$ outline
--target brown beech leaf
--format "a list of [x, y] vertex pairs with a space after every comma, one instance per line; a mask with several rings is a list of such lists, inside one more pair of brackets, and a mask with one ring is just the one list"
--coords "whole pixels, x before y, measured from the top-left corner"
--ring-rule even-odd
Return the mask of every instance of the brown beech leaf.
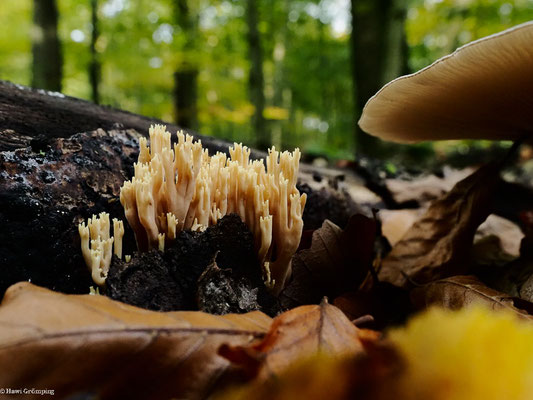
[[339, 356], [359, 354], [364, 354], [364, 343], [378, 340], [380, 334], [374, 331], [359, 329], [347, 319], [341, 310], [323, 300], [320, 305], [312, 305], [302, 306], [291, 310], [275, 318], [267, 335], [261, 341], [247, 345], [222, 345], [218, 353], [244, 368], [249, 377], [257, 377], [258, 381], [278, 376], [294, 362], [318, 354], [325, 354]]
[[329, 220], [324, 221], [322, 227], [313, 232], [311, 248], [302, 250], [296, 253], [292, 261], [292, 277], [280, 296], [283, 307], [290, 308], [305, 304], [318, 304], [324, 296], [333, 298], [343, 293], [357, 288], [368, 272], [372, 261], [374, 244], [376, 233], [376, 221], [361, 214], [356, 214], [351, 217], [344, 231]]
[[221, 344], [244, 345], [264, 336], [272, 320], [260, 311], [241, 315], [215, 316], [199, 312], [154, 312], [123, 304], [102, 296], [60, 294], [26, 283], [19, 283], [9, 288], [0, 306], [0, 387], [20, 388], [53, 389], [58, 399], [76, 393], [90, 393], [101, 399], [163, 399], [174, 397], [191, 399], [204, 398], [224, 382], [224, 374], [230, 372], [231, 364], [216, 352]]
[[398, 210], [380, 210], [378, 215], [381, 221], [383, 235], [388, 241], [391, 246], [396, 245], [402, 238], [409, 229], [425, 211], [424, 209], [402, 209]]
[[425, 308], [432, 305], [437, 305], [454, 310], [476, 303], [481, 303], [487, 305], [493, 309], [504, 309], [512, 311], [524, 318], [533, 319], [533, 304], [522, 299], [508, 295], [488, 287], [474, 276], [456, 276], [432, 282], [411, 291], [411, 298], [414, 304], [419, 308]]
[[425, 214], [417, 220], [394, 247], [384, 260], [378, 276], [380, 280], [386, 281], [400, 287], [405, 287], [409, 285], [408, 278], [417, 283], [425, 283], [438, 279], [463, 273], [468, 269], [468, 259], [474, 236], [478, 226], [485, 220], [490, 213], [492, 197], [498, 181], [499, 164], [491, 163], [481, 168], [465, 179], [456, 184], [451, 191], [431, 204]]

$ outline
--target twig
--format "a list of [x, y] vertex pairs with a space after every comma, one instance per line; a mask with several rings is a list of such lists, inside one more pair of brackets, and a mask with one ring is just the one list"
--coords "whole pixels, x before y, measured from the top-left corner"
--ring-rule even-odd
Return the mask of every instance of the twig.
[[369, 314], [367, 314], [352, 320], [352, 322], [355, 326], [359, 327], [362, 325], [369, 323], [376, 321], [375, 320], [373, 316]]

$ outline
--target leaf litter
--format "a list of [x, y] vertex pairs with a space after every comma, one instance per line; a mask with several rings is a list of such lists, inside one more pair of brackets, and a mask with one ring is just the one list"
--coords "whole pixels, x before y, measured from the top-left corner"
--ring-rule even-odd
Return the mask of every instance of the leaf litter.
[[[53, 387], [60, 397], [81, 393], [97, 394], [101, 398], [203, 398], [236, 395], [228, 398], [283, 398], [288, 393], [306, 393], [301, 381], [313, 382], [310, 400], [330, 393], [332, 399], [351, 398], [388, 398], [398, 387], [410, 361], [388, 337], [388, 327], [401, 325], [415, 311], [434, 307], [455, 310], [483, 305], [492, 310], [502, 310], [528, 324], [532, 317], [533, 305], [524, 298], [530, 274], [522, 278], [521, 287], [504, 291], [493, 288], [491, 283], [503, 278], [506, 268], [530, 258], [531, 229], [525, 225], [519, 259], [493, 267], [476, 261], [472, 251], [477, 229], [493, 211], [493, 199], [497, 195], [499, 166], [495, 163], [486, 165], [456, 184], [451, 191], [429, 203], [427, 210], [413, 223], [409, 216], [408, 225], [387, 253], [379, 220], [355, 214], [344, 229], [326, 220], [320, 228], [304, 236], [300, 249], [293, 258], [293, 275], [279, 298], [285, 310], [274, 319], [258, 311], [219, 316], [197, 311], [156, 312], [141, 309], [101, 296], [59, 294], [27, 283], [20, 283], [10, 288], [0, 306], [0, 370], [0, 384], [6, 387], [28, 386]], [[518, 233], [512, 239], [507, 234], [494, 244], [516, 253]], [[224, 274], [213, 262], [212, 274]], [[486, 237], [499, 235], [497, 226]], [[239, 397], [239, 393], [253, 393], [253, 397]], [[502, 225], [516, 232], [505, 220]], [[398, 394], [398, 398], [416, 398]]]

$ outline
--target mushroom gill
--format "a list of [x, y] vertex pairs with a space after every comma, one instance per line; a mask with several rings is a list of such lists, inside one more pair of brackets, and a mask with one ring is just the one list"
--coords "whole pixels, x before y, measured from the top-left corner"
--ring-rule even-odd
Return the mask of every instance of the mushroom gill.
[[533, 22], [529, 22], [467, 44], [416, 73], [398, 78], [390, 82], [368, 101], [358, 123], [365, 132], [389, 141], [409, 143], [427, 140], [468, 139], [515, 140], [533, 132], [533, 45]]

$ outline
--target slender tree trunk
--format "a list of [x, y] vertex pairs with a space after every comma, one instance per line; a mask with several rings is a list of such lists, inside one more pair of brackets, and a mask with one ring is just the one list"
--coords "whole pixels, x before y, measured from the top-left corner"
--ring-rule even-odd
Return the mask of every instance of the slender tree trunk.
[[[273, 93], [272, 104], [277, 107], [288, 110], [290, 106], [288, 102], [290, 96], [286, 96], [289, 89], [286, 86], [286, 67], [285, 58], [287, 53], [288, 39], [288, 5], [286, 1], [281, 1], [280, 6], [281, 9], [279, 17], [281, 23], [279, 26], [272, 21], [274, 41], [273, 55], [272, 56], [274, 63], [273, 86]], [[286, 121], [281, 119], [271, 123], [272, 129], [271, 144], [284, 149], [290, 147], [287, 132], [282, 132]]]
[[[352, 60], [352, 71], [354, 86], [354, 97], [356, 122], [358, 121], [364, 106], [368, 100], [372, 96], [388, 81], [407, 71], [406, 55], [407, 48], [404, 30], [405, 12], [405, 0], [352, 0], [352, 33], [351, 38]], [[356, 153], [376, 156], [383, 155], [384, 146], [379, 140], [366, 134], [356, 125]]]
[[195, 130], [198, 130], [197, 107], [197, 79], [198, 71], [194, 66], [190, 65], [182, 64], [174, 74], [174, 80], [175, 84], [174, 91], [174, 97], [175, 119], [178, 126]]
[[33, 57], [32, 72], [32, 86], [39, 88], [56, 91], [61, 91], [62, 69], [62, 56], [59, 38], [57, 29], [58, 23], [58, 10], [55, 0], [34, 0], [33, 21], [32, 53]]
[[189, 6], [188, 0], [174, 0], [174, 10], [176, 22], [180, 27], [186, 40], [183, 50], [183, 59], [180, 61], [174, 74], [174, 90], [173, 94], [174, 102], [175, 119], [178, 126], [195, 130], [198, 130], [197, 101], [197, 85], [198, 67], [192, 57], [192, 51], [195, 50], [197, 31], [197, 17], [191, 10]]
[[384, 84], [392, 80], [401, 75], [409, 73], [408, 60], [408, 47], [405, 29], [405, 24], [407, 9], [407, 0], [393, 0], [387, 16], [386, 47], [385, 60], [382, 75], [382, 83]]
[[92, 30], [90, 46], [91, 59], [89, 67], [89, 77], [91, 89], [91, 99], [96, 104], [100, 104], [99, 86], [101, 75], [101, 66], [96, 48], [96, 43], [99, 37], [98, 20], [98, 0], [91, 0], [91, 12]]
[[258, 0], [247, 0], [246, 7], [246, 14], [248, 29], [247, 39], [248, 39], [250, 65], [249, 82], [249, 89], [251, 101], [255, 108], [252, 121], [252, 125], [256, 139], [256, 146], [258, 149], [265, 150], [271, 145], [271, 140], [265, 125], [265, 121], [263, 114], [265, 104], [264, 87], [263, 64], [263, 59], [260, 34], [258, 28], [259, 19], [258, 4]]

